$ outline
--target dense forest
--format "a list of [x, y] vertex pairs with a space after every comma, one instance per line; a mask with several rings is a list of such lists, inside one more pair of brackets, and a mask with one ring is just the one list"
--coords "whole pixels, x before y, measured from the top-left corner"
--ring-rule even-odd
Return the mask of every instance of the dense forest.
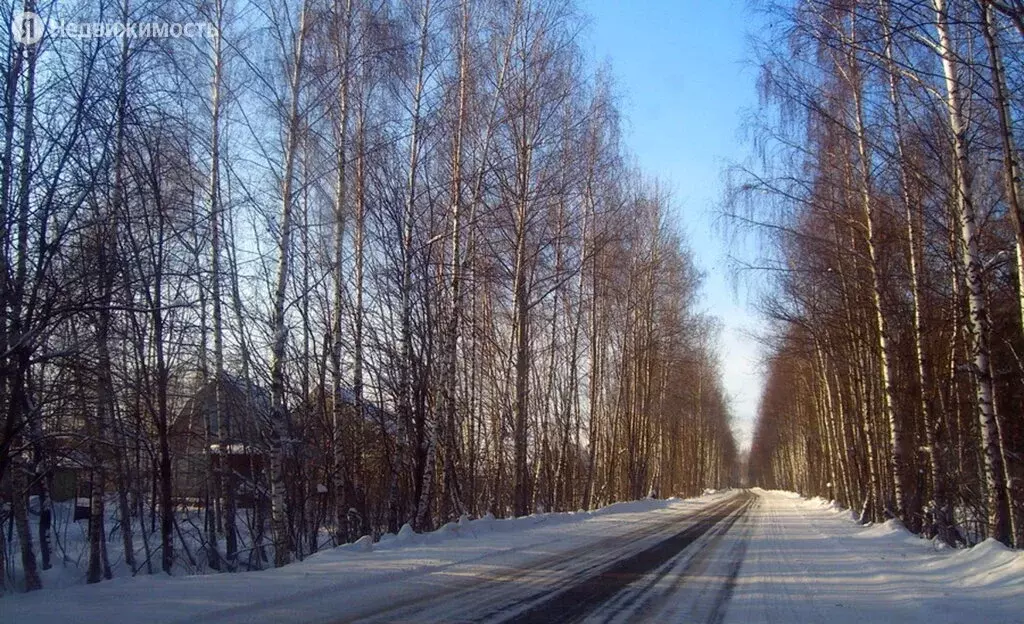
[[[140, 24], [142, 34], [173, 33], [166, 24], [206, 24], [201, 36], [45, 36], [36, 44], [4, 38], [0, 230], [0, 587], [37, 590], [51, 566], [80, 565], [88, 583], [123, 574], [231, 571], [277, 566], [362, 536], [428, 530], [465, 515], [519, 516], [542, 511], [587, 509], [624, 499], [697, 493], [735, 481], [736, 454], [717, 362], [717, 322], [697, 310], [701, 277], [676, 223], [670, 195], [634, 165], [622, 139], [613, 78], [581, 51], [584, 17], [563, 0], [89, 0], [55, 3], [9, 0], [0, 9], [5, 25], [21, 10], [74, 23]], [[69, 552], [68, 532], [87, 532], [86, 553]], [[850, 344], [846, 334], [827, 345], [830, 359]], [[761, 457], [790, 448], [761, 438]], [[65, 501], [75, 505], [75, 519], [55, 512]], [[970, 379], [960, 376], [964, 417]], [[977, 468], [973, 450], [963, 457], [963, 470]], [[1010, 347], [992, 342], [1003, 366]], [[969, 161], [988, 165], [988, 150]]]
[[1008, 545], [1024, 546], [1024, 364], [1024, 200], [1020, 168], [1024, 107], [1024, 4], [1018, 0], [800, 0], [794, 3], [762, 4], [773, 26], [759, 46], [764, 112], [753, 126], [762, 161], [731, 172], [730, 215], [737, 228], [761, 235], [766, 261], [746, 267], [769, 273], [773, 285], [762, 306], [773, 321], [765, 386], [749, 463], [751, 478], [759, 484], [834, 498], [860, 512], [862, 522], [896, 518], [915, 531], [951, 544], [972, 544], [990, 536]]

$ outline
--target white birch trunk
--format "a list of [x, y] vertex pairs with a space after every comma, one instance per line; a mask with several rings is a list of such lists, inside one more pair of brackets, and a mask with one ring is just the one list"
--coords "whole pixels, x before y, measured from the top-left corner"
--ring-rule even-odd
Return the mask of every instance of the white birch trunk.
[[955, 205], [961, 233], [961, 256], [965, 282], [968, 291], [970, 343], [977, 393], [977, 411], [980, 427], [987, 495], [988, 530], [989, 536], [1007, 544], [1011, 542], [1007, 494], [995, 405], [989, 342], [990, 322], [984, 290], [982, 262], [979, 246], [980, 233], [976, 218], [972, 188], [972, 172], [967, 143], [967, 120], [964, 113], [956, 53], [952, 47], [948, 14], [945, 0], [932, 0], [935, 13], [938, 42], [937, 51], [941, 59], [946, 89], [946, 105], [953, 146], [955, 181]]
[[291, 563], [293, 548], [289, 528], [283, 465], [289, 443], [288, 411], [285, 394], [284, 365], [288, 336], [285, 308], [291, 261], [291, 244], [293, 224], [294, 181], [300, 130], [300, 117], [299, 106], [303, 75], [305, 41], [307, 25], [307, 4], [303, 2], [300, 12], [289, 84], [290, 100], [286, 129], [282, 181], [282, 206], [280, 226], [279, 254], [273, 305], [271, 366], [271, 442], [270, 459], [271, 519], [275, 548], [275, 568]]

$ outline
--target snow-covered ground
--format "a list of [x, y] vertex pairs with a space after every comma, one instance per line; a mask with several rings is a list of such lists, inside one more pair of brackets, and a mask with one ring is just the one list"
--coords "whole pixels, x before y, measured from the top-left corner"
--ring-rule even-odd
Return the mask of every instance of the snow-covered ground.
[[[522, 621], [559, 621], [578, 611], [594, 622], [611, 620], [765, 622], [1024, 622], [1024, 555], [987, 542], [965, 552], [941, 549], [891, 523], [870, 527], [857, 526], [850, 515], [820, 500], [806, 501], [791, 493], [756, 491], [756, 500], [746, 502], [742, 493], [721, 492], [696, 499], [623, 503], [590, 513], [540, 515], [514, 520], [479, 519], [452, 524], [430, 535], [400, 535], [378, 544], [363, 542], [323, 552], [285, 568], [261, 572], [168, 578], [160, 576], [117, 579], [97, 585], [44, 590], [0, 599], [0, 622], [310, 622], [336, 622], [364, 618], [383, 621], [496, 620], [515, 615]], [[579, 601], [590, 601], [595, 608], [573, 611]], [[679, 552], [663, 550], [666, 543], [678, 544]]]
[[[38, 569], [45, 589], [57, 589], [85, 584], [89, 559], [88, 519], [74, 520], [75, 504], [73, 500], [53, 502], [52, 544], [54, 565], [48, 570]], [[209, 566], [203, 509], [177, 507], [175, 515], [175, 555], [172, 568], [174, 577], [201, 574], [218, 574]], [[273, 559], [273, 547], [268, 529], [255, 531], [259, 522], [267, 523], [253, 516], [250, 509], [239, 508], [236, 517], [236, 530], [239, 542], [239, 564], [244, 569], [258, 570], [268, 567]], [[147, 507], [132, 520], [134, 558], [139, 573], [161, 569], [160, 535], [151, 509]], [[112, 577], [117, 578], [132, 576], [132, 567], [127, 566], [116, 495], [108, 495], [104, 506], [108, 558]], [[12, 587], [24, 588], [24, 576], [21, 560], [21, 548], [17, 532], [11, 531], [7, 555], [8, 572], [7, 581]], [[32, 496], [29, 501], [29, 518], [35, 540], [35, 552], [38, 561], [40, 554], [35, 528], [39, 512], [38, 497]], [[320, 547], [331, 547], [333, 537], [323, 528], [318, 538]], [[258, 533], [265, 557], [261, 558], [254, 546], [254, 533]], [[222, 538], [218, 548], [223, 558], [225, 544]], [[85, 498], [80, 501], [87, 506], [90, 499]]]
[[778, 622], [877, 622], [926, 623], [1024, 623], [1024, 553], [1010, 550], [991, 540], [967, 550], [940, 549], [935, 542], [915, 537], [895, 522], [866, 527], [856, 524], [850, 511], [841, 510], [820, 499], [805, 500], [793, 493], [756, 491], [761, 497], [749, 516], [751, 534], [725, 621], [746, 624]]
[[419, 591], [427, 595], [434, 589], [416, 585], [426, 576], [448, 571], [454, 576], [498, 569], [519, 569], [537, 561], [681, 518], [709, 504], [731, 496], [726, 492], [688, 500], [650, 500], [616, 504], [593, 512], [543, 514], [508, 520], [480, 519], [451, 524], [427, 535], [403, 533], [372, 545], [367, 538], [346, 546], [322, 551], [300, 562], [279, 569], [231, 574], [173, 577], [140, 575], [134, 578], [118, 578], [95, 585], [52, 589], [0, 598], [0, 622], [38, 623], [65, 622], [107, 624], [123, 621], [169, 622], [298, 622], [342, 620], [367, 608], [384, 607]]

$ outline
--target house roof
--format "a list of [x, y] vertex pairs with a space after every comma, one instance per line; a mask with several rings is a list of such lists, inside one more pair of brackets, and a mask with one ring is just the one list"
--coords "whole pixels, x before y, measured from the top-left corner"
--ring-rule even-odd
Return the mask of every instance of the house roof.
[[[213, 379], [201, 384], [196, 392], [188, 398], [181, 412], [180, 424], [175, 427], [179, 432], [184, 431], [203, 433], [203, 426], [209, 426], [214, 442], [210, 446], [211, 452], [240, 453], [249, 453], [253, 448], [266, 449], [265, 435], [271, 412], [271, 396], [268, 389], [254, 382], [228, 374], [223, 374], [220, 390], [221, 410], [217, 410], [217, 388]], [[376, 425], [382, 422], [390, 423], [389, 413], [364, 398], [363, 403], [363, 417], [366, 422]], [[340, 402], [352, 406], [356, 405], [356, 396], [351, 388], [346, 387], [341, 390]]]

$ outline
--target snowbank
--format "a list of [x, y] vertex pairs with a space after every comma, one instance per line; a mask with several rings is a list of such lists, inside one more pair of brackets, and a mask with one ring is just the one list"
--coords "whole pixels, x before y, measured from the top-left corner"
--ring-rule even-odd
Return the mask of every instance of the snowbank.
[[758, 490], [762, 512], [755, 521], [726, 622], [775, 621], [820, 621], [835, 624], [873, 621], [934, 623], [1000, 622], [1020, 624], [1024, 619], [1024, 552], [1012, 550], [991, 539], [969, 549], [952, 549], [910, 533], [897, 519], [873, 525], [859, 525], [851, 512], [821, 498], [805, 499], [794, 493]]

